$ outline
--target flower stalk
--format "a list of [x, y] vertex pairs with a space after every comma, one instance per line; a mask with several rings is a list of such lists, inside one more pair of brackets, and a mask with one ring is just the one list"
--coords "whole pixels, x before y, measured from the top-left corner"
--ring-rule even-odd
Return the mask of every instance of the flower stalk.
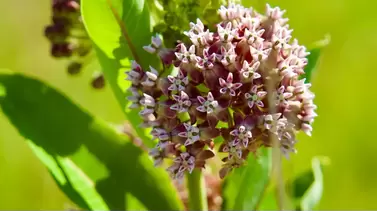
[[207, 193], [206, 192], [205, 183], [203, 173], [199, 170], [194, 170], [191, 174], [187, 174], [187, 185], [189, 193], [189, 210], [194, 211], [208, 211]]

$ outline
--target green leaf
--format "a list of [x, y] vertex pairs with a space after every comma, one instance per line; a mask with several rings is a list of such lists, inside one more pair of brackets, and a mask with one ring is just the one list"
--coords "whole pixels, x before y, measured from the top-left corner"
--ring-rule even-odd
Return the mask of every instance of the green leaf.
[[47, 167], [61, 188], [72, 200], [85, 209], [133, 210], [129, 206], [126, 195], [132, 195], [149, 210], [178, 210], [182, 208], [178, 200], [177, 194], [170, 180], [165, 171], [154, 167], [153, 163], [146, 153], [132, 143], [131, 139], [124, 135], [119, 134], [105, 122], [91, 115], [72, 102], [66, 97], [51, 87], [37, 80], [17, 74], [0, 74], [0, 86], [3, 91], [0, 97], [0, 104], [3, 112], [18, 130], [22, 136], [29, 140], [35, 153]]
[[129, 193], [127, 193], [126, 196], [127, 207], [126, 210], [142, 211], [146, 211], [149, 209], [145, 208], [145, 207], [142, 203], [131, 194]]
[[327, 46], [330, 42], [330, 36], [328, 35], [322, 40], [318, 41], [314, 43], [312, 48], [310, 50], [310, 55], [307, 56], [308, 62], [307, 66], [306, 66], [304, 71], [305, 73], [303, 77], [301, 77], [307, 79], [304, 81], [309, 82], [310, 82], [313, 74], [314, 73], [320, 58], [323, 48]]
[[150, 14], [146, 3], [142, 0], [81, 0], [81, 10], [85, 26], [91, 39], [94, 43], [98, 59], [102, 67], [106, 79], [110, 85], [120, 105], [125, 112], [126, 118], [135, 128], [138, 135], [148, 146], [152, 146], [153, 143], [147, 133], [142, 129], [138, 127], [141, 122], [140, 116], [137, 111], [125, 110], [129, 103], [126, 99], [125, 91], [129, 88], [130, 83], [126, 81], [124, 72], [130, 69], [130, 59], [137, 61], [146, 71], [150, 65], [158, 70], [161, 65], [157, 57], [146, 52], [142, 47], [150, 44], [152, 35], [151, 31]]
[[246, 165], [242, 167], [236, 169], [228, 176], [225, 179], [223, 187], [223, 195], [224, 201], [223, 206], [223, 210], [235, 210], [239, 211], [248, 210], [255, 210], [258, 206], [264, 193], [269, 181], [271, 169], [271, 148], [262, 148], [257, 158], [250, 155]]
[[257, 208], [258, 211], [277, 211], [280, 209], [278, 208], [277, 195], [276, 188], [272, 187], [271, 188], [266, 190], [265, 193], [265, 194]]
[[71, 199], [74, 202], [81, 208], [87, 210], [110, 210], [106, 204], [102, 198], [95, 189], [95, 185], [91, 179], [79, 168], [67, 157], [56, 156], [50, 155], [42, 148], [38, 146], [31, 141], [27, 141], [29, 145], [35, 154], [45, 165], [48, 169], [50, 173], [62, 191], [64, 191]]
[[287, 189], [291, 198], [296, 206], [296, 210], [312, 211], [318, 205], [322, 196], [323, 188], [323, 179], [322, 166], [328, 163], [328, 159], [324, 158], [314, 157], [312, 160], [312, 169], [307, 171], [303, 173], [291, 182], [287, 184]]

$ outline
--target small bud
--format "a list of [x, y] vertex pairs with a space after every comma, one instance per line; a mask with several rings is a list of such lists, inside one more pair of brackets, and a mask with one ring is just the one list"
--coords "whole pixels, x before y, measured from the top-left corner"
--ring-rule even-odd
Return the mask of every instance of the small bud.
[[45, 29], [45, 35], [50, 41], [55, 42], [59, 42], [63, 41], [68, 37], [69, 33], [69, 31], [65, 25], [61, 24], [55, 24], [53, 25], [47, 26]]
[[95, 76], [91, 83], [92, 87], [96, 89], [100, 89], [104, 88], [105, 84], [105, 80], [103, 74], [102, 73], [100, 74], [97, 75], [99, 76]]
[[82, 68], [82, 64], [78, 62], [73, 62], [69, 64], [67, 69], [69, 74], [71, 75], [75, 75], [79, 73], [80, 73], [80, 72]]
[[70, 57], [72, 54], [74, 49], [72, 45], [68, 43], [60, 43], [56, 44], [53, 44], [51, 49], [51, 53], [53, 57], [59, 58], [62, 57]]

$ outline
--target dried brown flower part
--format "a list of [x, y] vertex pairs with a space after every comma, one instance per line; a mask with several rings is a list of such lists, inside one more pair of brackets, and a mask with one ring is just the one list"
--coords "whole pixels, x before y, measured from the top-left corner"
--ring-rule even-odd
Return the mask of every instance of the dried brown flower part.
[[52, 13], [51, 24], [45, 27], [45, 31], [44, 32], [51, 45], [51, 55], [55, 58], [68, 58], [73, 60], [67, 67], [68, 74], [75, 75], [80, 72], [87, 57], [92, 50], [92, 45], [87, 33], [82, 22], [82, 19], [80, 11], [80, 0], [52, 0]]

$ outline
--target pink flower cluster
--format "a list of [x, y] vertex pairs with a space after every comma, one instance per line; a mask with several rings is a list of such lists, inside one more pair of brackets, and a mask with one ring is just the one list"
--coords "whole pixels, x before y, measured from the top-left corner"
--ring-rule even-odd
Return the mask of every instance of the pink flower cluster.
[[[152, 44], [143, 48], [149, 52], [159, 55], [164, 63], [164, 70], [157, 70], [151, 67], [146, 71], [134, 61], [131, 71], [127, 72], [128, 78], [132, 83], [130, 100], [133, 108], [142, 108], [140, 114], [144, 121], [143, 127], [153, 127], [152, 134], [158, 141], [158, 145], [149, 152], [158, 166], [165, 159], [172, 158], [173, 163], [167, 170], [174, 178], [181, 178], [185, 172], [191, 172], [195, 168], [204, 168], [206, 160], [214, 156], [214, 138], [221, 138], [222, 142], [218, 151], [228, 154], [223, 160], [223, 167], [220, 171], [220, 176], [224, 177], [232, 168], [242, 165], [250, 153], [255, 153], [260, 146], [271, 147], [273, 139], [278, 142], [283, 153], [287, 155], [291, 152], [295, 152], [296, 134], [301, 130], [310, 136], [312, 129], [311, 125], [317, 114], [313, 111], [317, 108], [313, 103], [314, 94], [309, 90], [310, 85], [302, 78], [307, 61], [306, 56], [309, 54], [304, 46], [299, 45], [297, 39], [292, 39], [291, 30], [287, 24], [288, 19], [282, 17], [285, 11], [267, 5], [265, 15], [260, 14], [251, 8], [245, 8], [241, 5], [231, 4], [227, 7], [222, 6], [219, 11], [222, 20], [217, 26], [217, 30], [213, 33], [198, 19], [196, 23], [190, 23], [190, 30], [184, 33], [190, 38], [191, 43], [179, 43], [175, 49], [166, 49], [162, 47], [162, 41], [157, 37], [152, 37]], [[172, 65], [177, 70], [177, 74], [164, 77], [163, 73]]]

